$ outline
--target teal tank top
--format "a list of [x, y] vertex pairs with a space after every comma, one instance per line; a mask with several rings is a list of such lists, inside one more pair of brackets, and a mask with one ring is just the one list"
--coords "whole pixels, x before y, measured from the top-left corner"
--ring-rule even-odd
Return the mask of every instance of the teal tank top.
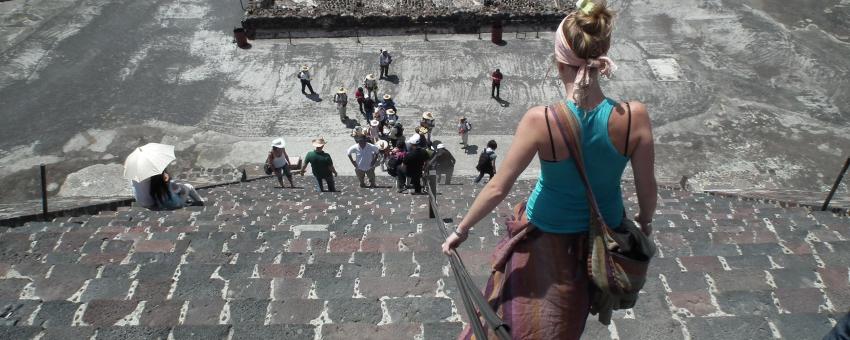
[[[610, 141], [608, 130], [609, 117], [617, 102], [607, 98], [591, 110], [583, 110], [570, 101], [566, 104], [581, 124], [582, 138], [581, 144], [587, 174], [605, 222], [612, 228], [618, 228], [623, 220], [624, 208], [620, 183], [628, 158], [619, 153]], [[589, 211], [584, 186], [576, 168], [573, 159], [568, 159], [555, 162], [541, 160], [540, 176], [528, 200], [526, 212], [529, 221], [545, 232], [556, 233], [577, 233], [587, 231], [589, 226]], [[551, 130], [558, 130], [557, 126], [550, 115]]]

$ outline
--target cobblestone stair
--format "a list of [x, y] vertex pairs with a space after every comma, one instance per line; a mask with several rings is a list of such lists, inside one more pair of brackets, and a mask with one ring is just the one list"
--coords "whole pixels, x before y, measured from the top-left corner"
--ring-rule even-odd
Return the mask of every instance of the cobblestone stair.
[[[166, 339], [452, 339], [467, 320], [446, 258], [439, 253], [440, 235], [434, 220], [428, 218], [427, 196], [398, 195], [388, 188], [362, 189], [352, 177], [338, 178], [339, 193], [316, 193], [306, 189], [278, 189], [271, 179], [209, 189], [200, 192], [211, 204], [168, 212], [156, 212], [136, 207], [0, 230], [0, 339]], [[591, 317], [587, 324], [586, 339], [752, 339], [756, 338], [819, 339], [850, 306], [848, 271], [850, 258], [850, 222], [844, 217], [684, 191], [662, 190], [654, 237], [661, 253], [652, 266], [652, 275], [635, 309], [616, 313], [611, 327], [604, 327]], [[508, 199], [480, 223], [461, 250], [461, 256], [481, 287], [489, 272], [489, 252], [502, 235], [504, 218], [527, 193], [534, 181], [519, 181]], [[480, 188], [464, 177], [464, 185], [440, 186], [440, 213], [458, 222]], [[391, 187], [390, 178], [378, 178], [380, 186]], [[635, 205], [633, 192], [626, 192], [632, 210]]]

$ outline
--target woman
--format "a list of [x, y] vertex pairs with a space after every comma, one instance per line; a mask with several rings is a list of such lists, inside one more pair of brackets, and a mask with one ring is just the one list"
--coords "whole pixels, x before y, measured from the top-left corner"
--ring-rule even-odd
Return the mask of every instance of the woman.
[[266, 165], [271, 168], [278, 181], [281, 189], [285, 187], [282, 178], [285, 176], [290, 184], [290, 188], [294, 188], [293, 180], [289, 163], [289, 157], [285, 149], [285, 141], [281, 138], [277, 138], [272, 143], [272, 148], [266, 160]]
[[[507, 280], [500, 287], [497, 312], [510, 327], [513, 339], [578, 339], [583, 332], [591, 301], [589, 291], [591, 284], [586, 272], [587, 236], [589, 212], [585, 191], [558, 125], [566, 123], [564, 115], [554, 119], [551, 107], [539, 106], [528, 110], [518, 125], [513, 142], [496, 176], [482, 190], [457, 228], [444, 242], [442, 248], [447, 255], [467, 239], [471, 228], [490, 213], [509, 193], [514, 182], [536, 155], [540, 159], [541, 167], [539, 179], [527, 202], [524, 214], [517, 208], [519, 223], [528, 222], [536, 227], [525, 240], [516, 245], [503, 275]], [[590, 182], [606, 223], [615, 228], [623, 222], [624, 209], [620, 184], [622, 173], [628, 161], [633, 169], [640, 211], [635, 218], [647, 236], [651, 231], [651, 222], [656, 206], [656, 183], [654, 173], [654, 147], [649, 115], [641, 102], [617, 103], [605, 97], [598, 81], [599, 73], [610, 74], [614, 65], [605, 55], [609, 49], [613, 16], [604, 3], [583, 2], [580, 10], [567, 16], [555, 33], [555, 53], [559, 75], [565, 85], [567, 104], [580, 123], [582, 151]], [[467, 328], [458, 338], [468, 339], [472, 332]], [[522, 262], [522, 267], [511, 266]], [[490, 286], [496, 282], [492, 276]]]
[[166, 170], [161, 174], [150, 177], [150, 196], [154, 202], [152, 209], [170, 210], [182, 208], [188, 205], [197, 206], [203, 206], [204, 202], [192, 185], [185, 183], [179, 183], [172, 181], [170, 175]]

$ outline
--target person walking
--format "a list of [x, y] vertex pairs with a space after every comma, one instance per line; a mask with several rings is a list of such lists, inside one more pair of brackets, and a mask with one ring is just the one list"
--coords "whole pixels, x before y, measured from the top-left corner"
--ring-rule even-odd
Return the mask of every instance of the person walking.
[[388, 76], [388, 68], [392, 62], [392, 58], [388, 51], [381, 49], [379, 55], [380, 77], [378, 78], [383, 79]]
[[440, 176], [445, 175], [445, 180], [444, 184], [448, 185], [451, 184], [451, 180], [456, 160], [443, 143], [440, 142], [436, 145], [436, 149], [429, 162], [436, 175], [436, 182], [439, 182]]
[[351, 162], [355, 169], [355, 172], [360, 183], [360, 188], [365, 188], [366, 184], [363, 178], [368, 176], [369, 180], [369, 187], [372, 188], [376, 187], [374, 170], [378, 160], [379, 148], [373, 144], [367, 142], [367, 139], [364, 135], [357, 138], [356, 143], [350, 147], [347, 152], [347, 156]]
[[414, 141], [411, 141], [409, 150], [405, 156], [403, 161], [404, 167], [404, 174], [408, 181], [412, 184], [416, 195], [422, 194], [422, 179], [423, 171], [426, 169], [428, 161], [428, 153]]
[[469, 145], [468, 144], [468, 135], [472, 128], [472, 124], [468, 121], [466, 117], [461, 117], [458, 124], [458, 133], [461, 138], [460, 144], [463, 144], [463, 149], [467, 149]]
[[363, 114], [364, 112], [364, 91], [362, 87], [358, 87], [355, 92], [355, 97], [357, 101], [359, 108], [360, 113]]
[[346, 113], [346, 108], [348, 101], [346, 90], [344, 87], [339, 87], [336, 94], [334, 95], [333, 102], [336, 103], [340, 120], [344, 123], [348, 121], [348, 117]]
[[311, 77], [309, 71], [310, 69], [308, 65], [303, 65], [300, 71], [297, 76], [300, 80], [301, 84], [301, 92], [306, 95], [305, 88], [309, 89], [311, 95], [316, 95], [311, 85]]
[[394, 102], [391, 95], [386, 93], [383, 97], [383, 99], [379, 104], [380, 107], [386, 110], [386, 109], [390, 109], [397, 110]]
[[367, 74], [364, 80], [364, 88], [367, 92], [365, 97], [373, 97], [373, 100], [377, 102], [378, 100], [378, 96], [377, 92], [378, 88], [377, 81], [374, 76], [374, 74], [369, 73], [371, 74]]
[[496, 168], [495, 164], [496, 158], [495, 149], [497, 148], [497, 144], [495, 140], [488, 141], [486, 149], [479, 154], [479, 159], [475, 169], [479, 171], [478, 177], [474, 181], [476, 184], [480, 182], [485, 174], [489, 174], [488, 181], [492, 179], [495, 174], [495, 170]]
[[281, 138], [277, 138], [271, 144], [272, 148], [265, 163], [266, 173], [269, 174], [273, 173], [276, 176], [281, 188], [284, 188], [283, 177], [286, 176], [291, 188], [294, 188], [293, 180], [290, 168], [289, 157], [285, 149], [285, 141]]
[[499, 71], [501, 70], [497, 68], [491, 75], [492, 84], [491, 87], [491, 98], [500, 98], [500, 85], [503, 78], [503, 74]]
[[399, 142], [404, 142], [404, 130], [403, 125], [400, 121], [396, 121], [390, 129], [388, 137], [391, 146], [398, 145]]
[[[540, 176], [526, 203], [516, 205], [512, 234], [521, 233], [525, 238], [517, 241], [505, 255], [511, 259], [491, 274], [484, 296], [501, 292], [498, 298], [499, 304], [494, 306], [509, 328], [513, 340], [545, 339], [579, 339], [584, 330], [591, 303], [604, 301], [590, 297], [596, 291], [587, 273], [588, 236], [590, 209], [585, 190], [592, 189], [605, 223], [616, 230], [623, 229], [624, 213], [621, 179], [627, 163], [631, 163], [639, 210], [635, 220], [644, 234], [649, 235], [657, 201], [657, 191], [654, 167], [654, 146], [650, 117], [644, 104], [635, 101], [618, 103], [606, 97], [599, 83], [599, 75], [610, 75], [616, 67], [606, 54], [611, 45], [613, 13], [604, 4], [583, 0], [579, 10], [568, 15], [555, 32], [555, 54], [559, 76], [565, 87], [566, 103], [532, 107], [520, 119], [515, 136], [496, 177], [481, 190], [455, 231], [448, 236], [441, 247], [447, 256], [469, 237], [470, 229], [489, 215], [507, 196], [517, 178], [536, 157], [540, 160]], [[591, 188], [586, 188], [579, 174], [563, 133], [568, 118], [577, 125], [581, 135], [573, 146], [580, 151]], [[469, 339], [473, 335], [468, 326], [457, 339]]]
[[299, 170], [301, 175], [303, 176], [308, 165], [312, 164], [312, 172], [316, 181], [316, 191], [322, 192], [326, 191], [323, 187], [323, 181], [327, 184], [327, 192], [336, 192], [334, 178], [338, 175], [333, 165], [332, 157], [322, 150], [326, 144], [323, 138], [313, 139], [312, 144], [315, 150], [311, 151], [306, 154], [302, 168]]
[[377, 162], [381, 167], [381, 171], [387, 172], [386, 164], [388, 159], [390, 155], [391, 149], [389, 146], [389, 141], [381, 139], [376, 144], [379, 150], [378, 157], [377, 155], [378, 160]]

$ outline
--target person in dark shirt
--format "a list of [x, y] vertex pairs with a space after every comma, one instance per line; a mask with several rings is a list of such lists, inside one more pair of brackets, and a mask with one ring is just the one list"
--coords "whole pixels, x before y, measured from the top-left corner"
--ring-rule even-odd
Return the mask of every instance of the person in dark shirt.
[[429, 162], [431, 169], [435, 170], [436, 176], [436, 182], [439, 182], [440, 175], [445, 175], [445, 185], [451, 184], [451, 180], [456, 160], [450, 152], [441, 142], [435, 141], [437, 143], [436, 148]]
[[500, 85], [503, 78], [503, 76], [499, 69], [497, 69], [492, 73], [491, 77], [492, 81], [491, 92], [491, 97], [494, 98], [500, 98]]
[[322, 184], [322, 179], [327, 183], [328, 191], [331, 192], [337, 191], [335, 189], [334, 177], [338, 175], [335, 169], [331, 156], [322, 150], [326, 143], [323, 138], [313, 140], [312, 144], [316, 150], [308, 152], [304, 159], [304, 163], [300, 172], [303, 177], [308, 164], [312, 164], [312, 172], [316, 179], [316, 187], [317, 191], [324, 191]]
[[426, 167], [428, 160], [428, 155], [426, 151], [414, 143], [415, 144], [411, 144], [410, 149], [405, 157], [403, 161], [405, 168], [405, 174], [410, 181], [414, 188], [414, 194], [422, 194], [422, 177], [423, 171]]

